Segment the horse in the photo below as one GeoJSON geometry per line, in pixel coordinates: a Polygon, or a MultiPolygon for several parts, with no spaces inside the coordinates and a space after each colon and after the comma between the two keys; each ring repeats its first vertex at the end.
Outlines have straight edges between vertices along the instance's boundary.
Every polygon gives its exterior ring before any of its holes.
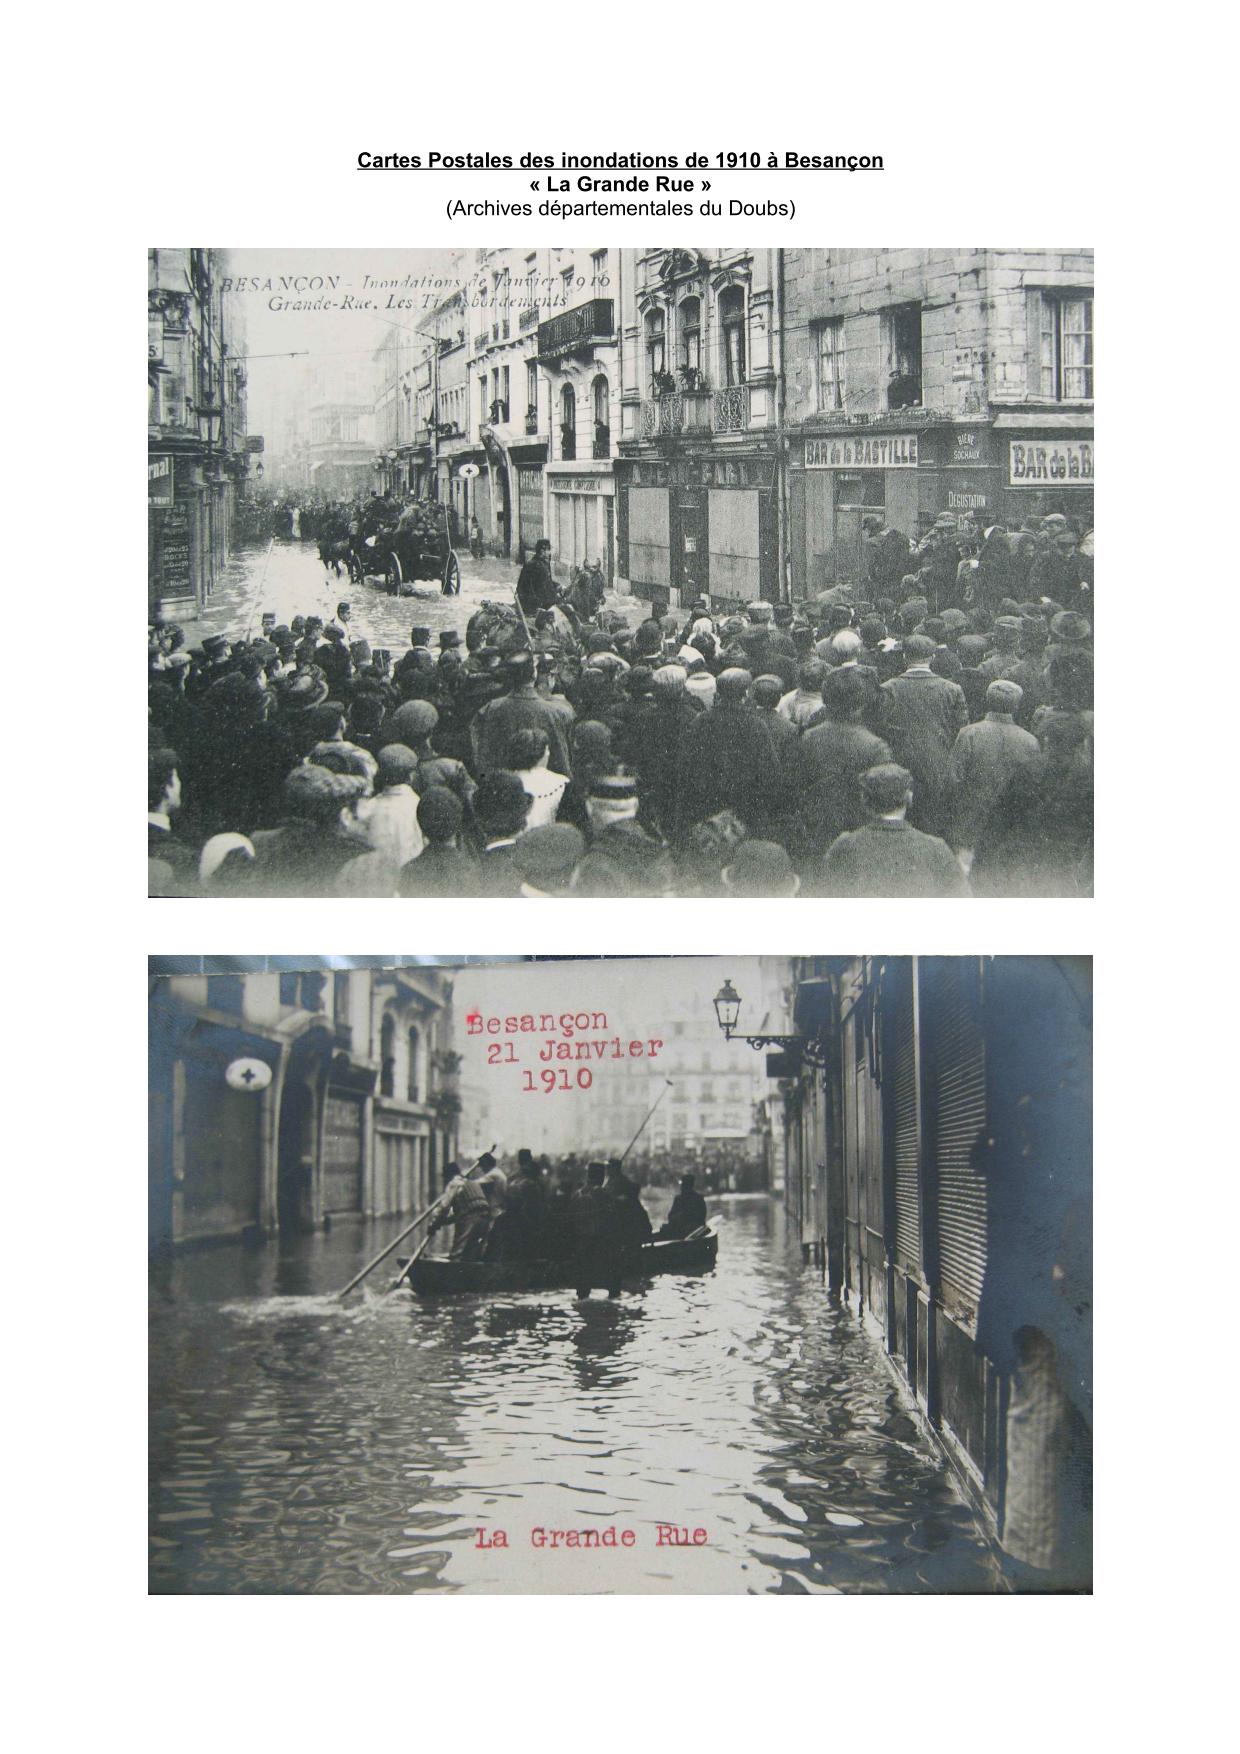
{"type": "Polygon", "coordinates": [[[318,555],[327,572],[333,569],[338,579],[341,575],[342,564],[347,562],[352,547],[351,538],[325,535],[320,538],[318,544],[318,555]]]}

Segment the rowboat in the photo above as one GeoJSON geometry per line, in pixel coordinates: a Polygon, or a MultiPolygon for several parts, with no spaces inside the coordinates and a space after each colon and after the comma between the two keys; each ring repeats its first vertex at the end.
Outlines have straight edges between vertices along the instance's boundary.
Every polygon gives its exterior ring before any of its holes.
{"type": "MultiPolygon", "coordinates": [[[[573,1262],[547,1261],[523,1262],[460,1261],[421,1257],[408,1268],[407,1282],[415,1294],[424,1297],[486,1292],[552,1289],[575,1286],[573,1262]]],[[[703,1235],[683,1240],[655,1240],[641,1246],[624,1272],[625,1284],[663,1273],[694,1274],[712,1270],[716,1263],[719,1237],[709,1230],[703,1235]]]]}

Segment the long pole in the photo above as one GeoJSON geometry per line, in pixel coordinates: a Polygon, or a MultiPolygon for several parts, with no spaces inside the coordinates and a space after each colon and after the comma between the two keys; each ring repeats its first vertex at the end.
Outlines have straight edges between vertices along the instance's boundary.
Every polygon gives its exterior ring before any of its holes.
{"type": "MultiPolygon", "coordinates": [[[[336,1295],[342,1299],[355,1288],[414,1230],[441,1206],[456,1178],[441,1195],[419,1214],[336,1295]]],[[[482,1158],[480,1157],[460,1179],[466,1179],[480,1166],[482,1158]]]]}
{"type": "Polygon", "coordinates": [[[622,1165],[659,1105],[666,1093],[672,1086],[673,1080],[667,1079],[664,1087],[645,1116],[639,1127],[619,1160],[622,1165]]]}

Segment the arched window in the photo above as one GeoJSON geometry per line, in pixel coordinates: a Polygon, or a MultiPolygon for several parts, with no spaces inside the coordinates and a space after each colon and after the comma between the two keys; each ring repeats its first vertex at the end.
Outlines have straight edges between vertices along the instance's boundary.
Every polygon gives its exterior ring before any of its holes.
{"type": "Polygon", "coordinates": [[[678,332],[679,364],[686,373],[697,374],[701,367],[701,303],[698,297],[687,297],[681,301],[678,311],[678,332]]]}
{"type": "Polygon", "coordinates": [[[381,1050],[380,1093],[385,1098],[394,1096],[395,1080],[395,1022],[390,1013],[385,1013],[382,1019],[380,1044],[381,1050]]]}
{"type": "Polygon", "coordinates": [[[419,1052],[420,1040],[419,1031],[415,1028],[409,1028],[408,1036],[407,1100],[415,1103],[419,1101],[419,1052]]]}
{"type": "Polygon", "coordinates": [[[746,364],[745,331],[745,293],[741,287],[728,287],[720,295],[718,305],[722,336],[722,359],[724,382],[729,386],[744,384],[746,364]]]}
{"type": "Polygon", "coordinates": [[[561,455],[563,460],[576,460],[576,403],[575,390],[571,384],[565,384],[561,394],[561,455]]]}
{"type": "Polygon", "coordinates": [[[609,414],[610,392],[607,377],[601,374],[593,380],[592,393],[594,438],[593,453],[595,458],[607,458],[610,453],[610,433],[609,414]]]}
{"type": "Polygon", "coordinates": [[[665,370],[665,316],[663,310],[655,308],[648,312],[645,319],[646,348],[648,379],[652,393],[658,395],[663,387],[660,382],[665,370]]]}

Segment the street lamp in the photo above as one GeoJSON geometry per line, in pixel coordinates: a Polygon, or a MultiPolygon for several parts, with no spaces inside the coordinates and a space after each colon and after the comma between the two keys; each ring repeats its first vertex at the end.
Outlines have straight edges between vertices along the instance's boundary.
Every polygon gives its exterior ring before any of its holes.
{"type": "MultiPolygon", "coordinates": [[[[758,1033],[738,1035],[754,1050],[777,1048],[793,1054],[813,1065],[822,1066],[827,1063],[828,1051],[826,1043],[818,1036],[758,1033]]],[[[726,1041],[737,1039],[737,1027],[742,1001],[729,978],[725,978],[724,985],[715,996],[713,1003],[719,1027],[726,1041]]]]}

